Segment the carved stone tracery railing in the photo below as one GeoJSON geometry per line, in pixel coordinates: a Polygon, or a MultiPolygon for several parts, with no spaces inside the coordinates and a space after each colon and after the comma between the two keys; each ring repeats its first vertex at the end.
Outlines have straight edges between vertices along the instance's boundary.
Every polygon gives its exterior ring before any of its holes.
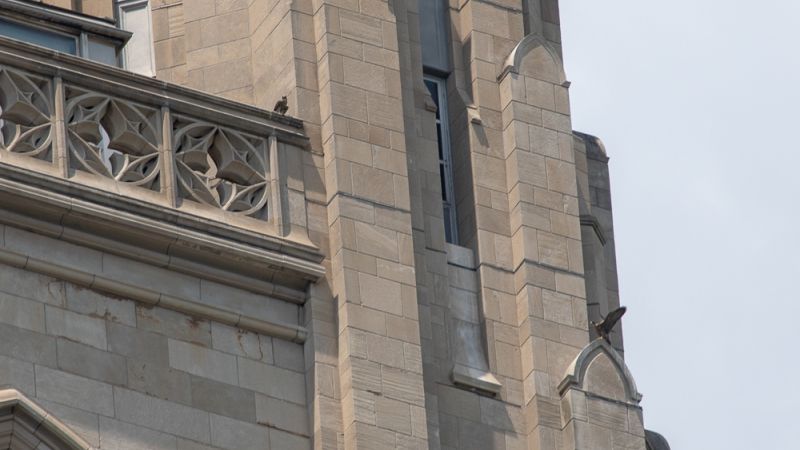
{"type": "Polygon", "coordinates": [[[53,113],[53,97],[51,80],[22,72],[8,67],[0,66],[0,141],[0,149],[6,151],[25,155],[47,161],[52,161],[53,124],[51,120],[53,113]]]}
{"type": "Polygon", "coordinates": [[[66,86],[66,97],[65,120],[67,131],[67,145],[69,153],[70,168],[84,171],[100,176],[158,191],[161,189],[158,180],[160,169],[159,158],[160,134],[160,111],[156,108],[152,108],[72,86],[66,86]]]}
{"type": "MultiPolygon", "coordinates": [[[[189,205],[191,213],[226,221],[229,214],[271,223],[278,235],[287,235],[287,226],[281,222],[290,215],[282,203],[285,196],[278,191],[284,184],[277,179],[279,170],[275,166],[281,151],[279,139],[269,125],[238,128],[219,121],[219,117],[204,117],[196,111],[215,111],[214,106],[187,102],[188,108],[174,108],[169,96],[126,95],[119,85],[108,87],[103,83],[61,78],[59,68],[39,72],[0,59],[0,161],[11,162],[2,153],[28,156],[41,162],[22,165],[37,170],[36,163],[51,166],[65,178],[80,183],[92,177],[111,180],[120,185],[143,189],[142,198],[163,198],[162,203],[178,209],[189,205]]],[[[249,124],[266,122],[257,113],[270,117],[270,113],[243,106],[252,117],[234,110],[232,118],[249,124]]],[[[283,127],[296,142],[304,139],[298,122],[283,127]]],[[[119,70],[108,68],[111,76],[119,76],[119,70]]],[[[90,186],[104,184],[86,181],[90,186]]]]}
{"type": "Polygon", "coordinates": [[[172,124],[174,153],[179,196],[228,211],[258,218],[267,218],[267,202],[270,194],[267,140],[210,124],[179,117],[172,124]]]}

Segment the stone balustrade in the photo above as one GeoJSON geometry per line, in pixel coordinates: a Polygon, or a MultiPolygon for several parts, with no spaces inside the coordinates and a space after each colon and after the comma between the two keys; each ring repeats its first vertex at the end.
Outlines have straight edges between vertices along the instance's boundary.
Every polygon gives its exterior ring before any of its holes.
{"type": "Polygon", "coordinates": [[[307,142],[300,121],[92,62],[0,38],[0,162],[65,179],[71,182],[268,234],[286,236],[290,227],[285,178],[280,168],[284,158],[300,162],[298,155],[283,157],[288,152],[303,152],[307,142]]]}
{"type": "MultiPolygon", "coordinates": [[[[304,170],[308,141],[299,120],[112,67],[0,37],[0,206],[2,223],[166,268],[296,302],[305,301],[305,286],[323,275],[321,254],[308,238],[304,170]]],[[[14,261],[25,254],[4,248],[3,262],[14,261]]]]}

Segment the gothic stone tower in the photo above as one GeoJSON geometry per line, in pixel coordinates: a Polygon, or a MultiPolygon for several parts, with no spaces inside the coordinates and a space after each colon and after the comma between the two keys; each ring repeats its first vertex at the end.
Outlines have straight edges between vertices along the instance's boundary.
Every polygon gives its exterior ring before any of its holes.
{"type": "Polygon", "coordinates": [[[624,363],[621,333],[615,330],[608,342],[593,335],[589,324],[619,306],[606,150],[597,138],[572,131],[557,0],[0,0],[0,449],[297,449],[568,450],[648,448],[636,386],[624,363]],[[271,111],[284,95],[289,114],[271,111]]]}

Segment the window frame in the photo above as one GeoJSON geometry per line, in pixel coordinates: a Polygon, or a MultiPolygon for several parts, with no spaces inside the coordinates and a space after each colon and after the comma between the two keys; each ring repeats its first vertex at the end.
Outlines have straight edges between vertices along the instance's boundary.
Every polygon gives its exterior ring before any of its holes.
{"type": "Polygon", "coordinates": [[[131,36],[128,32],[116,28],[113,22],[59,9],[44,4],[23,2],[16,0],[0,0],[0,16],[5,21],[28,29],[33,33],[40,32],[44,34],[60,35],[70,39],[74,42],[74,52],[70,51],[66,52],[48,45],[4,35],[0,35],[1,37],[71,55],[92,61],[109,64],[110,60],[96,59],[90,50],[89,41],[102,43],[114,51],[115,60],[112,66],[119,67],[119,57],[120,49],[131,36]]]}
{"type": "MultiPolygon", "coordinates": [[[[84,57],[83,53],[82,37],[86,34],[75,30],[64,29],[63,27],[55,26],[48,26],[13,15],[2,15],[1,19],[6,22],[12,23],[32,30],[36,30],[40,31],[44,34],[51,34],[58,35],[72,39],[75,47],[75,53],[69,53],[63,52],[61,53],[71,54],[75,56],[84,57]]],[[[56,51],[60,51],[48,46],[34,43],[18,39],[0,34],[4,38],[12,39],[56,51]]]]}
{"type": "Polygon", "coordinates": [[[437,128],[437,146],[441,155],[438,159],[440,171],[440,177],[444,177],[440,184],[444,189],[442,201],[442,208],[445,231],[445,239],[447,243],[458,245],[459,239],[454,182],[453,161],[449,125],[449,118],[447,100],[447,83],[446,78],[425,72],[422,76],[429,93],[433,96],[427,85],[428,81],[436,86],[436,93],[438,98],[434,99],[437,106],[435,117],[437,128]]]}
{"type": "MultiPolygon", "coordinates": [[[[147,20],[148,38],[150,49],[150,56],[149,61],[150,65],[148,73],[136,72],[147,76],[156,77],[156,72],[155,49],[153,40],[153,36],[152,12],[150,8],[149,0],[113,0],[114,4],[114,12],[117,23],[121,29],[125,29],[124,16],[124,12],[144,7],[147,13],[147,20]]],[[[127,53],[128,54],[129,49],[127,44],[119,53],[119,58],[120,66],[126,70],[133,71],[129,66],[127,53]]]]}

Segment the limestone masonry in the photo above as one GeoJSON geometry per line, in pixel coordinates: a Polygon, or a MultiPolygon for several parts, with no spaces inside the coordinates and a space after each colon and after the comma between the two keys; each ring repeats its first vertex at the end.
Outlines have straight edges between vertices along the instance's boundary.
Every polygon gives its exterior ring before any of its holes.
{"type": "Polygon", "coordinates": [[[557,0],[11,0],[0,0],[0,449],[203,449],[660,450],[670,448],[661,435],[645,431],[639,393],[623,359],[621,325],[605,341],[590,326],[619,306],[607,154],[598,138],[571,130],[568,80],[564,75],[557,0]],[[289,113],[272,112],[284,95],[289,113]]]}

